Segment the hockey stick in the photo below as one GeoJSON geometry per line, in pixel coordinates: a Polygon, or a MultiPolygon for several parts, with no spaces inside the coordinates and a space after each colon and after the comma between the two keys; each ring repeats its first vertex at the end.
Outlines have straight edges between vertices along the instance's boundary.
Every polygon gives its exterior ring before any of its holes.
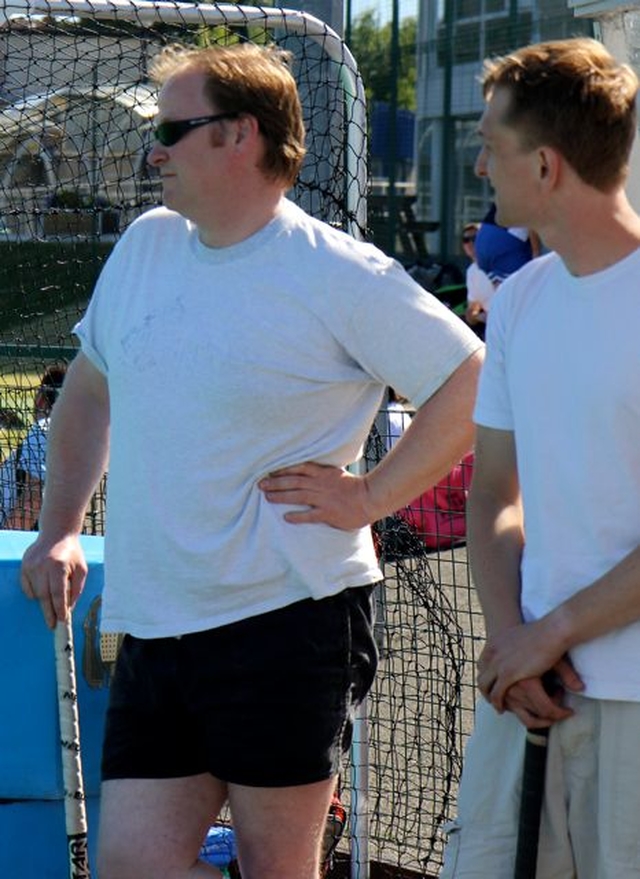
{"type": "Polygon", "coordinates": [[[523,773],[514,879],[535,879],[537,863],[539,834],[544,789],[549,728],[527,729],[524,759],[523,773]]]}
{"type": "Polygon", "coordinates": [[[82,771],[74,653],[71,611],[69,611],[66,622],[58,622],[55,629],[55,654],[60,736],[63,777],[65,817],[68,851],[69,879],[90,879],[86,810],[82,771]]]}

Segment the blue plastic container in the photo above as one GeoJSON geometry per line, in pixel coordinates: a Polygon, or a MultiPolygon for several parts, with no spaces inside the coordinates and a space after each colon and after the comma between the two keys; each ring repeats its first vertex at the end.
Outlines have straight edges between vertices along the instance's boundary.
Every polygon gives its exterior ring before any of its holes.
{"type": "MultiPolygon", "coordinates": [[[[37,536],[32,532],[0,531],[0,689],[4,696],[3,714],[0,726],[0,879],[61,879],[69,874],[64,814],[62,769],[60,751],[53,633],[46,627],[38,604],[25,598],[18,583],[22,554],[37,536]]],[[[89,621],[95,618],[96,600],[101,596],[103,581],[103,540],[99,537],[84,537],[82,542],[89,566],[87,583],[73,616],[78,698],[84,782],[88,816],[90,861],[93,869],[98,814],[101,746],[108,695],[108,687],[92,688],[83,674],[83,662],[89,621]]]]}
{"type": "Polygon", "coordinates": [[[221,869],[227,868],[232,861],[236,859],[237,855],[234,831],[230,826],[216,825],[209,830],[201,851],[201,859],[221,869]]]}

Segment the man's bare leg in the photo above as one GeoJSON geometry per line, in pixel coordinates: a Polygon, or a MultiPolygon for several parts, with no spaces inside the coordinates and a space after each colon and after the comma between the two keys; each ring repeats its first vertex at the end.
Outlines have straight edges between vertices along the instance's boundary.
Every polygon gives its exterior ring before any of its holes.
{"type": "Polygon", "coordinates": [[[282,788],[263,788],[229,785],[229,800],[238,850],[241,879],[319,879],[320,852],[330,804],[336,784],[336,777],[313,784],[282,788]]]}
{"type": "Polygon", "coordinates": [[[220,870],[197,859],[206,833],[219,814],[227,798],[227,786],[207,773],[187,778],[154,780],[142,779],[111,780],[103,783],[101,793],[98,856],[98,874],[101,879],[210,879],[220,879],[220,870]]]}

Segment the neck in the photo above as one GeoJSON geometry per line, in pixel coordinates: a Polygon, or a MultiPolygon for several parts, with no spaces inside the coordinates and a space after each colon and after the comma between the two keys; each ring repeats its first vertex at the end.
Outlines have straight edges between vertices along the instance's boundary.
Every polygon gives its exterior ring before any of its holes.
{"type": "Polygon", "coordinates": [[[191,218],[196,224],[201,242],[209,247],[216,248],[228,247],[247,239],[270,223],[279,212],[284,194],[281,187],[272,187],[266,192],[262,192],[259,197],[243,199],[241,194],[227,207],[222,216],[212,216],[200,218],[191,218]]]}
{"type": "Polygon", "coordinates": [[[615,264],[640,247],[640,218],[631,207],[623,190],[612,193],[601,193],[590,188],[588,195],[575,201],[563,210],[556,205],[553,211],[549,212],[549,221],[540,225],[537,231],[547,247],[555,251],[560,255],[571,274],[578,277],[593,274],[615,264]]]}

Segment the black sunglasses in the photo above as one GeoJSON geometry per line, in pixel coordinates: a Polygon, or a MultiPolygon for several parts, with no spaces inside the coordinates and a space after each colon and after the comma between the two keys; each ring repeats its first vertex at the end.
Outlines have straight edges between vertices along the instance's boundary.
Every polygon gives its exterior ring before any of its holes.
{"type": "Polygon", "coordinates": [[[193,129],[218,121],[237,118],[240,114],[231,112],[217,114],[190,119],[174,121],[165,121],[159,124],[154,130],[154,137],[160,144],[166,147],[172,146],[179,142],[187,133],[193,129]]]}
{"type": "Polygon", "coordinates": [[[463,235],[462,240],[464,243],[468,243],[473,242],[477,239],[475,235],[463,235]]]}

